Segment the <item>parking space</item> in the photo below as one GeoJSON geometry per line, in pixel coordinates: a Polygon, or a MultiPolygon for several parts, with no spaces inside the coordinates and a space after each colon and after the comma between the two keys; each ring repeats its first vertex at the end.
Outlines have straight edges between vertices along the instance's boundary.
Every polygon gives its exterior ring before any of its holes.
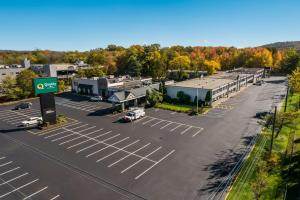
{"type": "Polygon", "coordinates": [[[97,111],[101,109],[106,109],[111,107],[111,104],[110,104],[106,102],[91,102],[87,100],[83,100],[77,101],[79,100],[73,100],[65,98],[60,97],[56,97],[55,99],[56,101],[56,105],[74,109],[83,111],[88,112],[93,112],[97,111]]]}
{"type": "Polygon", "coordinates": [[[10,200],[14,200],[23,199],[23,200],[30,199],[45,199],[52,200],[59,199],[60,195],[51,193],[51,189],[47,186],[42,184],[40,179],[29,172],[22,169],[22,166],[19,165],[13,160],[4,156],[0,156],[0,199],[10,200]]]}
{"type": "Polygon", "coordinates": [[[193,137],[197,136],[199,134],[203,131],[203,128],[201,127],[191,125],[183,123],[177,122],[159,118],[154,117],[150,116],[146,116],[142,118],[133,122],[133,123],[142,125],[147,127],[148,128],[155,128],[161,130],[165,130],[169,133],[177,133],[181,135],[189,135],[193,137]]]}
{"type": "Polygon", "coordinates": [[[130,171],[130,176],[136,180],[138,179],[155,167],[174,153],[175,149],[169,149],[146,142],[141,139],[134,139],[130,137],[124,137],[119,133],[115,133],[114,131],[80,122],[75,122],[61,127],[43,131],[37,134],[39,137],[43,137],[46,140],[57,145],[64,147],[65,150],[72,151],[79,156],[82,156],[95,162],[95,163],[117,171],[121,174],[126,174],[130,171]]]}
{"type": "Polygon", "coordinates": [[[84,101],[80,102],[74,101],[67,99],[59,97],[56,97],[56,105],[62,106],[79,110],[89,112],[94,112],[98,110],[103,108],[103,106],[101,106],[100,107],[99,102],[92,102],[84,101]]]}
{"type": "Polygon", "coordinates": [[[1,110],[0,113],[0,120],[4,122],[8,123],[12,125],[17,126],[21,125],[21,122],[28,119],[28,118],[33,117],[40,117],[41,115],[39,110],[35,109],[25,109],[23,110],[1,110]]]}

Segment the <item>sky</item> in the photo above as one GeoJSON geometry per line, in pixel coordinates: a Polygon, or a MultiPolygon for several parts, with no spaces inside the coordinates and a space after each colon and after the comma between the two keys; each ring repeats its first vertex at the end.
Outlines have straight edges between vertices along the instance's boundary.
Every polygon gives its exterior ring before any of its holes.
{"type": "Polygon", "coordinates": [[[125,47],[135,44],[144,45],[158,43],[163,47],[175,45],[194,46],[220,46],[251,47],[279,41],[295,41],[300,40],[300,0],[295,0],[0,0],[0,49],[19,50],[25,50],[44,49],[64,51],[69,50],[75,50],[84,51],[96,48],[104,48],[109,44],[121,45],[125,47]]]}

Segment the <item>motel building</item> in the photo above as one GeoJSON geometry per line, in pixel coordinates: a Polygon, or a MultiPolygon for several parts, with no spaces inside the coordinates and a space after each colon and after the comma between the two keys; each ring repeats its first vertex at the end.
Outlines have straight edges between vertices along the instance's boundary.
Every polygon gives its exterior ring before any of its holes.
{"type": "Polygon", "coordinates": [[[231,93],[239,91],[241,87],[246,87],[250,83],[254,83],[259,80],[264,76],[264,69],[253,69],[239,68],[239,69],[223,72],[219,72],[213,75],[204,77],[196,78],[174,83],[166,84],[167,91],[167,95],[172,98],[177,98],[177,93],[181,91],[190,96],[190,100],[192,103],[196,99],[210,104],[215,101],[221,98],[226,97],[231,93]],[[210,101],[208,102],[206,100],[207,96],[210,96],[210,101]]]}

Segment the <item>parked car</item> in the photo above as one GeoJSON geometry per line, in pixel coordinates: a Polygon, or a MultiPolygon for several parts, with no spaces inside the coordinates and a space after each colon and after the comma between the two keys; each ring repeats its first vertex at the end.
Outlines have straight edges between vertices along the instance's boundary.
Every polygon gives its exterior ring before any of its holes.
{"type": "Polygon", "coordinates": [[[130,122],[136,120],[145,116],[145,112],[143,108],[138,108],[134,109],[128,112],[127,113],[123,118],[124,121],[126,122],[130,122]]]}
{"type": "Polygon", "coordinates": [[[39,125],[43,123],[43,121],[42,117],[30,117],[29,119],[21,122],[21,124],[25,127],[37,125],[39,125]]]}
{"type": "Polygon", "coordinates": [[[32,104],[33,103],[27,102],[23,103],[22,103],[16,106],[14,109],[15,110],[27,109],[31,108],[32,104]]]}
{"type": "Polygon", "coordinates": [[[92,98],[91,96],[89,100],[92,101],[102,101],[103,100],[102,96],[92,96],[92,98]]]}
{"type": "Polygon", "coordinates": [[[257,112],[255,116],[256,118],[261,119],[265,119],[265,117],[272,114],[271,112],[267,111],[263,111],[261,112],[257,112]]]}

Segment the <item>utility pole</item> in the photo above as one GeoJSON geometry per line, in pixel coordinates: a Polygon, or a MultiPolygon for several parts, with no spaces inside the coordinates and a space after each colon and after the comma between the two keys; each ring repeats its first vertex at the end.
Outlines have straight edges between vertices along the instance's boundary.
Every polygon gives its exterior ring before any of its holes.
{"type": "Polygon", "coordinates": [[[270,155],[271,157],[273,143],[274,137],[275,128],[276,118],[277,110],[277,106],[275,106],[275,112],[274,110],[273,120],[272,133],[270,147],[270,155]]]}
{"type": "Polygon", "coordinates": [[[196,93],[197,97],[197,103],[196,101],[197,108],[195,109],[197,109],[196,112],[197,114],[198,112],[198,86],[197,89],[197,95],[196,93]]]}
{"type": "Polygon", "coordinates": [[[289,91],[289,86],[287,86],[286,96],[285,101],[284,113],[285,111],[286,113],[288,99],[289,91]]]}

